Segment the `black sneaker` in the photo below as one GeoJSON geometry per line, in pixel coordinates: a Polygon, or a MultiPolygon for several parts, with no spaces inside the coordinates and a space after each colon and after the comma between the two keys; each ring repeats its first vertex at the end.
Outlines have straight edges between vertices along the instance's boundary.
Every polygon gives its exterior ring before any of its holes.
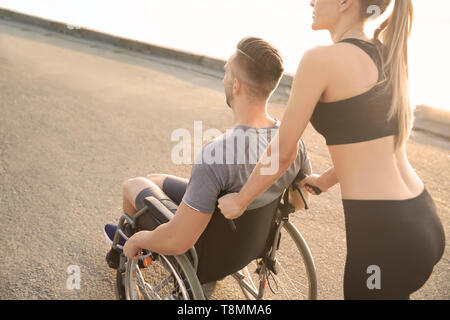
{"type": "Polygon", "coordinates": [[[116,250],[112,248],[107,254],[106,257],[106,261],[109,267],[113,269],[118,269],[120,265],[120,258],[121,252],[116,250]]]}

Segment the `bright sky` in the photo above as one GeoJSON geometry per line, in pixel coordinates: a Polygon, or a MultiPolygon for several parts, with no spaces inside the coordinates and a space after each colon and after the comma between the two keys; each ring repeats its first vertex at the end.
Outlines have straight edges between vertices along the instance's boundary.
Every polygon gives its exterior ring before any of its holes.
{"type": "MultiPolygon", "coordinates": [[[[232,52],[240,39],[249,35],[259,36],[274,44],[282,52],[288,72],[294,73],[301,55],[307,49],[316,45],[331,43],[327,32],[314,32],[310,29],[311,19],[310,0],[126,0],[38,0],[0,0],[0,6],[14,10],[138,40],[200,53],[226,59],[232,52]]],[[[411,99],[414,105],[427,104],[450,110],[450,100],[447,95],[450,71],[450,48],[448,39],[450,34],[450,0],[414,0],[416,19],[410,42],[411,99]]]]}

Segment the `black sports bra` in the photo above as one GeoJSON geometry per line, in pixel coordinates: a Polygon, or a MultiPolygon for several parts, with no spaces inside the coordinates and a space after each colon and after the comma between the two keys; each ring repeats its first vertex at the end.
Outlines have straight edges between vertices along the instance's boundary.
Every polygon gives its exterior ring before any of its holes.
{"type": "MultiPolygon", "coordinates": [[[[325,137],[327,145],[338,145],[362,142],[398,134],[398,126],[395,118],[388,122],[388,114],[391,104],[392,94],[392,90],[384,90],[384,83],[375,85],[372,89],[360,95],[343,100],[328,103],[320,102],[317,104],[311,119],[311,123],[318,132],[325,137]]],[[[378,67],[379,81],[383,80],[382,64],[380,55],[378,49],[374,44],[362,40],[350,38],[339,41],[353,44],[359,47],[369,55],[378,67]]]]}

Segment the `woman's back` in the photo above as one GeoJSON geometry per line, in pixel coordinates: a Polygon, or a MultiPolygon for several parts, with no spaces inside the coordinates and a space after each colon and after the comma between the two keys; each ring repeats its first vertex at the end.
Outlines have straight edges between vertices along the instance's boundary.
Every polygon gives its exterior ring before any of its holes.
{"type": "Polygon", "coordinates": [[[378,54],[376,46],[365,40],[345,39],[349,42],[340,42],[328,47],[323,48],[329,58],[329,76],[328,85],[315,110],[311,121],[319,131],[322,126],[325,132],[321,132],[326,138],[337,176],[339,180],[343,199],[375,200],[401,200],[413,198],[423,191],[424,185],[412,168],[407,159],[405,146],[394,152],[395,118],[388,123],[387,119],[390,103],[389,91],[380,90],[381,85],[377,83],[383,79],[381,64],[381,59],[378,54]]]}

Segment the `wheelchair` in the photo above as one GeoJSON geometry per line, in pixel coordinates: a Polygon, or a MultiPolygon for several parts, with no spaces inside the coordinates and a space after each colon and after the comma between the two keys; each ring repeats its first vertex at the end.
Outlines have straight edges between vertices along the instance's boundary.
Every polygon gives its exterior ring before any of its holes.
{"type": "MultiPolygon", "coordinates": [[[[306,177],[301,171],[292,184],[273,202],[261,208],[246,211],[242,216],[234,220],[234,227],[230,227],[230,221],[225,218],[217,208],[205,230],[193,248],[182,255],[170,256],[144,251],[139,260],[127,259],[121,252],[119,265],[116,276],[116,292],[118,299],[135,300],[204,300],[205,296],[201,285],[231,276],[236,280],[246,298],[250,300],[270,299],[275,300],[317,300],[317,282],[314,261],[307,243],[289,217],[295,213],[295,209],[289,202],[289,187],[299,192],[305,204],[305,210],[309,209],[307,202],[300,188],[294,183],[306,177]]],[[[156,197],[147,197],[145,201],[146,207],[137,212],[133,220],[126,214],[120,218],[112,246],[116,251],[120,235],[127,240],[134,233],[143,230],[153,230],[159,225],[170,221],[173,215],[156,197]]]]}

